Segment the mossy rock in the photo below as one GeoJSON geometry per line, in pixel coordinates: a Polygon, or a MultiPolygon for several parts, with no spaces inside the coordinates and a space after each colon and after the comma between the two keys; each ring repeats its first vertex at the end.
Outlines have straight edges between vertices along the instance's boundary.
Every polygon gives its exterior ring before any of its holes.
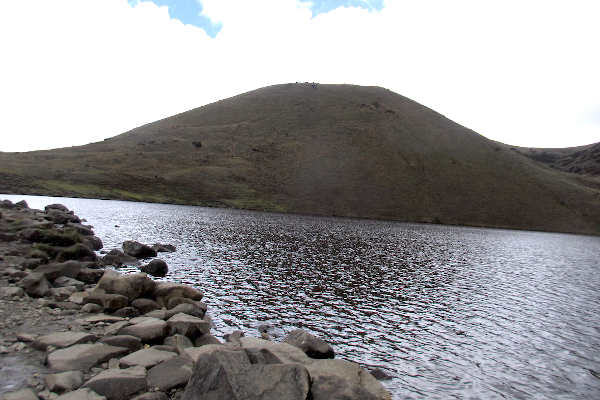
{"type": "Polygon", "coordinates": [[[93,250],[86,246],[80,243],[78,243],[63,250],[58,253],[57,257],[57,261],[62,262],[71,260],[86,261],[96,261],[96,256],[93,250]]]}

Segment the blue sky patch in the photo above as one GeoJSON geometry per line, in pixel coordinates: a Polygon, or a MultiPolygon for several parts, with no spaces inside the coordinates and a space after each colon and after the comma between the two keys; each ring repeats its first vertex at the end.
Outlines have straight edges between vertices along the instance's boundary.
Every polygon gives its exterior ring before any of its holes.
{"type": "MultiPolygon", "coordinates": [[[[213,24],[209,18],[199,15],[202,11],[202,6],[198,0],[149,0],[158,6],[168,6],[170,18],[178,20],[185,24],[189,24],[203,29],[210,37],[214,38],[222,28],[222,23],[213,24]]],[[[366,9],[370,11],[380,11],[383,7],[383,0],[312,0],[310,9],[313,13],[313,16],[329,12],[340,7],[358,7],[366,9]]],[[[138,0],[128,0],[128,3],[133,6],[138,3],[138,0]]]]}

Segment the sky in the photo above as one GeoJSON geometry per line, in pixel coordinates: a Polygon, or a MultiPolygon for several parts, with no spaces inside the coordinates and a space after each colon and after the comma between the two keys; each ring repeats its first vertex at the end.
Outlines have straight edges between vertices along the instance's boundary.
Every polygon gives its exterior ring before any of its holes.
{"type": "Polygon", "coordinates": [[[569,0],[325,0],[321,1],[271,0],[0,0],[0,151],[26,151],[80,145],[103,140],[141,125],[264,86],[294,82],[380,86],[412,99],[493,140],[512,145],[531,147],[572,147],[600,141],[600,53],[598,49],[600,0],[569,0]]]}

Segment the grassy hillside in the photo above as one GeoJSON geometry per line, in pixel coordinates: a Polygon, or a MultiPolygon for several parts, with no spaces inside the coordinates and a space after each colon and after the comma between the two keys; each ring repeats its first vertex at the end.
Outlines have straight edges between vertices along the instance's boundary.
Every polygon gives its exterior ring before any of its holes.
{"type": "Polygon", "coordinates": [[[523,155],[515,149],[487,139],[404,97],[382,88],[344,85],[288,84],[259,89],[140,127],[105,141],[84,146],[45,151],[0,154],[0,192],[73,196],[222,206],[326,215],[337,215],[437,223],[600,234],[600,180],[592,177],[581,177],[556,170],[523,155]]]}

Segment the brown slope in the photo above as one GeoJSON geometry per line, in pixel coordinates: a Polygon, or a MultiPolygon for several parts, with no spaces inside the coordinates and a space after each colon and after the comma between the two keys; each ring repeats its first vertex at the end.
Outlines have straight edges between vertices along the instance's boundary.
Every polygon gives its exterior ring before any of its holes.
{"type": "Polygon", "coordinates": [[[600,190],[580,183],[569,175],[546,167],[501,144],[489,140],[406,98],[382,88],[340,85],[289,84],[263,88],[146,125],[100,143],[49,151],[0,155],[0,177],[4,183],[0,191],[121,198],[194,204],[225,204],[239,207],[327,215],[338,215],[453,224],[600,234],[600,190]]]}

